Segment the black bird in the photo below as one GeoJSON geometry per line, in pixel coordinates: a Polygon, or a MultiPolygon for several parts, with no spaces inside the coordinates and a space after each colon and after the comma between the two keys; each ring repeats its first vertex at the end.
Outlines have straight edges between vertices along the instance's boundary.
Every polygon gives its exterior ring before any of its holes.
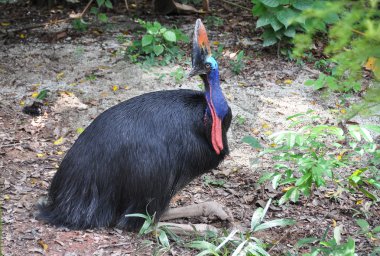
{"type": "Polygon", "coordinates": [[[205,92],[190,90],[174,90],[153,92],[141,95],[123,102],[103,112],[85,129],[65,156],[51,183],[46,203],[39,206],[39,217],[50,224],[76,229],[82,229],[113,226],[128,230],[135,230],[142,225],[143,219],[134,217],[124,217],[128,214],[141,213],[156,214],[156,221],[167,209],[171,198],[181,189],[196,177],[217,167],[228,153],[228,147],[226,135],[230,125],[232,114],[220,86],[218,64],[212,56],[205,28],[199,18],[195,26],[192,56],[192,70],[189,76],[200,75],[205,85],[205,92]]]}

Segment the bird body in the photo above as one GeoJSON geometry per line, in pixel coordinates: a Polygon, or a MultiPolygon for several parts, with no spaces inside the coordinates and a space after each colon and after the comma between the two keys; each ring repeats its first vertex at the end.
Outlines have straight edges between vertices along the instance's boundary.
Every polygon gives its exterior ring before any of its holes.
{"type": "MultiPolygon", "coordinates": [[[[230,125],[232,114],[220,88],[217,62],[209,56],[202,59],[207,71],[199,73],[205,84],[205,92],[190,90],[176,90],[152,92],[138,96],[123,102],[103,112],[87,127],[67,153],[53,178],[49,191],[47,204],[40,205],[40,218],[52,224],[77,229],[117,226],[122,229],[135,230],[142,225],[143,219],[124,216],[131,213],[155,214],[157,221],[168,207],[171,198],[194,178],[217,167],[228,153],[227,132],[230,125]]],[[[196,29],[204,25],[198,20],[196,29]]],[[[203,53],[195,56],[203,56],[203,53]]]]}

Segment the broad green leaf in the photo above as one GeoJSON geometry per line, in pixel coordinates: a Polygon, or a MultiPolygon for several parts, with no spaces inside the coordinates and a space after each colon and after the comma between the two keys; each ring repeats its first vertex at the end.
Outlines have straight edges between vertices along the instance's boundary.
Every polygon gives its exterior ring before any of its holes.
{"type": "Polygon", "coordinates": [[[365,233],[369,231],[370,224],[369,226],[369,224],[366,220],[362,219],[357,219],[356,222],[361,229],[361,231],[365,233]]]}
{"type": "Polygon", "coordinates": [[[156,56],[158,56],[163,53],[164,49],[165,48],[161,45],[154,45],[153,48],[153,50],[156,56]]]}
{"type": "Polygon", "coordinates": [[[105,22],[104,23],[108,21],[108,18],[106,14],[104,13],[100,13],[98,14],[98,18],[101,22],[105,22]]]}
{"type": "Polygon", "coordinates": [[[162,245],[167,248],[169,248],[170,247],[169,240],[166,234],[163,230],[160,230],[159,235],[159,237],[158,237],[161,244],[162,245]]]}
{"type": "Polygon", "coordinates": [[[265,5],[271,7],[275,7],[279,6],[279,0],[259,0],[265,5]]]}
{"type": "Polygon", "coordinates": [[[271,19],[270,25],[271,25],[274,31],[277,31],[281,29],[282,27],[283,29],[283,25],[276,19],[271,19]]]}
{"type": "Polygon", "coordinates": [[[106,0],[96,0],[97,4],[99,7],[103,5],[105,1],[106,0]]]}
{"type": "Polygon", "coordinates": [[[364,127],[369,130],[373,131],[377,133],[380,133],[380,125],[362,125],[362,127],[364,127]]]}
{"type": "Polygon", "coordinates": [[[279,21],[287,28],[299,14],[293,10],[289,8],[287,8],[285,9],[280,11],[276,13],[276,16],[279,21]]]}
{"type": "Polygon", "coordinates": [[[372,232],[376,234],[376,233],[380,233],[380,226],[376,226],[376,227],[372,229],[372,232]]]}
{"type": "Polygon", "coordinates": [[[361,126],[359,126],[359,130],[363,137],[367,142],[373,142],[373,139],[369,131],[365,128],[361,126]]]}
{"type": "Polygon", "coordinates": [[[142,45],[142,47],[149,45],[153,42],[153,35],[147,34],[149,35],[144,35],[141,41],[142,45]]]}
{"type": "Polygon", "coordinates": [[[291,26],[289,27],[284,31],[284,35],[288,37],[293,38],[295,36],[296,32],[295,27],[291,26]]]}
{"type": "Polygon", "coordinates": [[[262,148],[262,147],[259,141],[255,138],[251,136],[245,136],[242,140],[242,142],[249,144],[252,148],[262,148]]]}
{"type": "Polygon", "coordinates": [[[264,209],[260,207],[261,208],[257,208],[254,212],[251,219],[251,230],[254,231],[255,229],[260,223],[262,219],[263,215],[264,209]]]}
{"type": "Polygon", "coordinates": [[[300,178],[297,181],[295,185],[298,186],[300,186],[305,183],[310,179],[311,179],[312,174],[313,173],[309,172],[308,173],[304,175],[300,178]]]}
{"type": "Polygon", "coordinates": [[[172,31],[168,31],[170,30],[166,31],[163,35],[163,36],[165,39],[166,40],[170,42],[176,42],[176,36],[174,32],[172,31]]]}
{"type": "Polygon", "coordinates": [[[112,9],[113,7],[112,2],[109,0],[105,0],[105,5],[107,8],[112,9]]]}
{"type": "Polygon", "coordinates": [[[267,13],[263,15],[257,20],[256,24],[256,28],[258,28],[271,24],[272,22],[276,22],[277,21],[276,17],[275,17],[271,14],[269,13],[267,13]]]}
{"type": "Polygon", "coordinates": [[[256,227],[254,231],[256,232],[262,230],[268,229],[274,227],[282,227],[295,224],[296,223],[294,220],[288,219],[275,219],[277,220],[272,220],[259,225],[259,226],[256,227]]]}
{"type": "Polygon", "coordinates": [[[313,3],[313,1],[311,0],[296,0],[294,1],[292,6],[297,9],[300,10],[305,10],[311,7],[313,3]]]}
{"type": "Polygon", "coordinates": [[[264,42],[263,43],[263,47],[267,47],[275,44],[279,41],[278,40],[275,33],[274,32],[274,31],[268,29],[262,34],[264,42]]]}

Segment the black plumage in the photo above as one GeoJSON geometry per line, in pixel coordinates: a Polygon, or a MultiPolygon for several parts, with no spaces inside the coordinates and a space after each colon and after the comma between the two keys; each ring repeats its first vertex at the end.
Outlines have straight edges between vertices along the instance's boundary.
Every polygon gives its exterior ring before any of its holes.
{"type": "Polygon", "coordinates": [[[231,122],[231,109],[222,120],[222,136],[224,148],[218,155],[215,151],[210,139],[212,120],[206,110],[208,105],[204,93],[191,90],[172,90],[147,93],[121,103],[109,109],[97,117],[80,136],[66,155],[51,183],[47,203],[40,206],[40,217],[52,224],[77,229],[113,226],[133,231],[142,225],[142,218],[125,217],[126,214],[143,213],[156,214],[157,220],[167,208],[172,197],[194,178],[218,166],[228,152],[228,147],[226,134],[231,122]]]}

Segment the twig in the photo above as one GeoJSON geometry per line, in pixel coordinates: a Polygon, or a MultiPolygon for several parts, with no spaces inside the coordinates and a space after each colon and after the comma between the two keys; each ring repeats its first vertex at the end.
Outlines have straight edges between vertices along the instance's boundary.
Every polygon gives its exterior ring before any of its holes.
{"type": "Polygon", "coordinates": [[[84,9],[80,15],[80,17],[81,19],[86,12],[90,6],[92,4],[93,0],[90,0],[89,2],[84,9]]]}
{"type": "Polygon", "coordinates": [[[221,1],[231,5],[241,8],[245,10],[251,11],[252,10],[244,6],[225,0],[223,0],[221,1]]]}
{"type": "Polygon", "coordinates": [[[18,142],[20,143],[16,143],[10,144],[0,145],[0,148],[3,148],[16,146],[26,144],[22,142],[18,142]]]}
{"type": "Polygon", "coordinates": [[[289,229],[278,241],[276,241],[274,245],[268,250],[268,255],[273,249],[274,248],[283,240],[283,239],[289,235],[290,231],[289,229]]]}
{"type": "MultiPolygon", "coordinates": [[[[130,245],[132,243],[128,242],[123,242],[125,243],[111,244],[97,246],[99,247],[96,249],[103,249],[113,247],[117,247],[126,245],[130,245]]],[[[130,250],[132,251],[123,251],[123,253],[131,253],[134,251],[130,250]]]]}

